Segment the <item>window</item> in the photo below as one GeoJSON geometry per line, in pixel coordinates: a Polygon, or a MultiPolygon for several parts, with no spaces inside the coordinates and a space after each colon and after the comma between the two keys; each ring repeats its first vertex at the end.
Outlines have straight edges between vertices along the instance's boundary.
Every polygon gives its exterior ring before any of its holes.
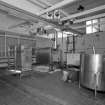
{"type": "Polygon", "coordinates": [[[94,33],[99,31],[99,20],[97,19],[92,20],[86,21],[86,32],[87,34],[94,33]]]}
{"type": "Polygon", "coordinates": [[[105,18],[101,18],[100,21],[100,31],[105,31],[105,18]]]}
{"type": "Polygon", "coordinates": [[[63,32],[58,32],[58,38],[60,38],[64,37],[62,38],[66,37],[68,37],[66,36],[68,35],[63,32]]]}
{"type": "Polygon", "coordinates": [[[75,35],[71,32],[68,32],[64,31],[62,32],[58,32],[58,38],[63,38],[61,37],[65,38],[69,35],[70,36],[75,35]]]}

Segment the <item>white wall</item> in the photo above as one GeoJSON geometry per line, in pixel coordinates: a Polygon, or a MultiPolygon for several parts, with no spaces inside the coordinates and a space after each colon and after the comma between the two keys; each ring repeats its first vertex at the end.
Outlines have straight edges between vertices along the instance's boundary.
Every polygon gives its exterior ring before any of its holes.
{"type": "Polygon", "coordinates": [[[18,19],[7,14],[2,14],[4,13],[1,14],[0,12],[0,30],[4,30],[18,33],[24,34],[28,34],[28,31],[23,28],[18,27],[9,29],[11,26],[14,26],[19,24],[23,22],[22,20],[18,19]]]}
{"type": "Polygon", "coordinates": [[[96,51],[96,53],[105,53],[105,32],[100,32],[96,33],[88,35],[83,35],[85,36],[78,38],[80,37],[76,38],[76,52],[83,52],[81,51],[88,53],[93,53],[92,47],[94,44],[96,51]]]}

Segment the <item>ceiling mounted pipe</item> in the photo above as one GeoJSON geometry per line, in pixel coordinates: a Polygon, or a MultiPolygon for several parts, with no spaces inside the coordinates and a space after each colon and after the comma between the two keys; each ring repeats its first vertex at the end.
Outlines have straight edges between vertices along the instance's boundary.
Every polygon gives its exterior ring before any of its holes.
{"type": "Polygon", "coordinates": [[[85,10],[81,12],[74,14],[72,14],[68,16],[61,19],[61,21],[63,21],[71,19],[82,16],[89,14],[94,13],[98,11],[104,10],[105,9],[105,5],[102,5],[88,10],[85,10]]]}
{"type": "MultiPolygon", "coordinates": [[[[55,27],[59,28],[59,29],[63,30],[67,29],[69,31],[75,34],[79,35],[83,35],[84,33],[77,31],[76,30],[66,26],[66,27],[65,29],[65,26],[63,26],[59,24],[58,23],[51,20],[49,20],[47,19],[32,13],[27,10],[23,9],[20,8],[13,5],[8,2],[4,2],[3,0],[0,0],[0,5],[4,6],[17,11],[25,14],[30,16],[34,18],[38,18],[37,19],[42,21],[45,22],[46,22],[54,26],[55,27]]],[[[75,0],[73,0],[73,1],[74,1],[75,0]]]]}
{"type": "Polygon", "coordinates": [[[39,13],[38,15],[42,15],[46,13],[54,10],[62,7],[69,4],[77,1],[78,0],[64,0],[60,2],[44,10],[39,13]]]}

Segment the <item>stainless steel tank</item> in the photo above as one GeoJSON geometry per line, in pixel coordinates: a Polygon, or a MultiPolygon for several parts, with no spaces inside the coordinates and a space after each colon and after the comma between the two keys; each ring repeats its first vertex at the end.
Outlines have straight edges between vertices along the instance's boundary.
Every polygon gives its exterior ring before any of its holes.
{"type": "Polygon", "coordinates": [[[80,80],[80,84],[85,87],[92,89],[97,89],[99,91],[105,91],[105,55],[101,54],[82,54],[81,57],[81,65],[80,80]]]}

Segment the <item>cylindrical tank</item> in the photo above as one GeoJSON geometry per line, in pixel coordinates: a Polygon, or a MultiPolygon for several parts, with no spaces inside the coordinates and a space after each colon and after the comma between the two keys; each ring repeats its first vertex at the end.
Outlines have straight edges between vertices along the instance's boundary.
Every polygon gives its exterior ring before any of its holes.
{"type": "Polygon", "coordinates": [[[80,84],[85,87],[92,89],[97,89],[99,91],[105,91],[105,55],[101,54],[82,54],[81,57],[81,65],[80,80],[80,84]]]}

